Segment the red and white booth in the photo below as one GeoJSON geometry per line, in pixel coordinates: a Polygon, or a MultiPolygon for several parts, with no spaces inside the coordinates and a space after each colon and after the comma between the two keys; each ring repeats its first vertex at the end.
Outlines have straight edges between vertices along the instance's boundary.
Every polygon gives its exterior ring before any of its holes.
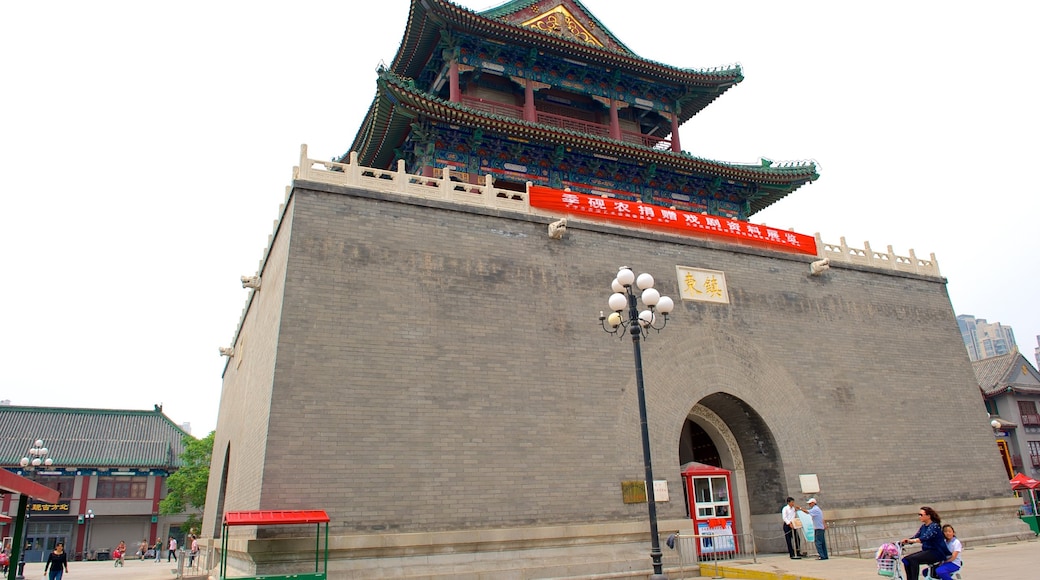
{"type": "Polygon", "coordinates": [[[731,499],[731,472],[725,469],[695,462],[683,465],[682,474],[690,515],[692,519],[695,533],[698,537],[697,546],[698,557],[710,554],[736,553],[739,549],[735,531],[734,510],[731,499]]]}

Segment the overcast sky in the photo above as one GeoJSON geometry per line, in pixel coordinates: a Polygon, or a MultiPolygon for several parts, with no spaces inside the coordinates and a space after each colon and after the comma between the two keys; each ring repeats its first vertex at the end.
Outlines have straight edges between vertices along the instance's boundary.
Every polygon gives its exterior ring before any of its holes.
{"type": "MultiPolygon", "coordinates": [[[[408,0],[311,2],[76,2],[5,2],[0,8],[0,256],[0,396],[13,404],[145,409],[162,402],[166,414],[201,437],[215,428],[223,362],[217,347],[229,345],[247,297],[238,277],[255,273],[303,142],[313,158],[329,159],[349,147],[374,94],[377,65],[392,62],[406,24],[408,0]]],[[[816,160],[822,178],[753,217],[752,221],[823,236],[824,241],[893,248],[898,255],[936,256],[956,311],[1012,326],[1030,361],[1039,331],[1036,167],[1040,118],[1035,100],[1040,8],[1032,2],[951,3],[798,1],[585,0],[584,4],[626,45],[642,57],[681,67],[704,68],[740,63],[746,79],[680,128],[682,147],[697,156],[733,162],[816,160]]],[[[479,11],[499,4],[480,0],[459,3],[479,11]]]]}

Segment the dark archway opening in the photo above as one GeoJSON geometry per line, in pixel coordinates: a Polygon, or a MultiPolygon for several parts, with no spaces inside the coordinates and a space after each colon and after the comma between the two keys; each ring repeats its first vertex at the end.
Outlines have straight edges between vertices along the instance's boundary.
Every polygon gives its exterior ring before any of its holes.
{"type": "Polygon", "coordinates": [[[685,465],[690,462],[696,462],[717,467],[723,467],[719,451],[708,433],[696,423],[688,419],[684,425],[680,439],[679,454],[679,465],[685,465]]]}

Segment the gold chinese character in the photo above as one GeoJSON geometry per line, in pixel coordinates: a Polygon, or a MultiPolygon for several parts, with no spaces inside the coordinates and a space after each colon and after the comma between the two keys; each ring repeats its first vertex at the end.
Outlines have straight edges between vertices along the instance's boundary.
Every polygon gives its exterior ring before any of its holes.
{"type": "Polygon", "coordinates": [[[684,281],[686,289],[694,293],[698,294],[702,294],[703,292],[696,288],[697,281],[693,274],[688,272],[684,277],[684,281]]]}
{"type": "Polygon", "coordinates": [[[717,297],[722,297],[722,292],[718,284],[718,280],[714,275],[708,277],[705,281],[705,288],[709,295],[717,297]]]}

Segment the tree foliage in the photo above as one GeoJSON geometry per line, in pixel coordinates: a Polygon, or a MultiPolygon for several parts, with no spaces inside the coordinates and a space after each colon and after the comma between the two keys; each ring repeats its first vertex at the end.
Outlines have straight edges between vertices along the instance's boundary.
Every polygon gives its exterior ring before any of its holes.
{"type": "MultiPolygon", "coordinates": [[[[205,507],[211,459],[215,436],[215,430],[204,438],[198,439],[186,435],[183,440],[184,451],[181,455],[182,466],[167,478],[167,496],[160,501],[159,510],[161,515],[170,515],[183,513],[189,508],[201,509],[205,507]]],[[[199,528],[201,523],[195,515],[191,514],[185,524],[188,529],[199,528]]]]}

